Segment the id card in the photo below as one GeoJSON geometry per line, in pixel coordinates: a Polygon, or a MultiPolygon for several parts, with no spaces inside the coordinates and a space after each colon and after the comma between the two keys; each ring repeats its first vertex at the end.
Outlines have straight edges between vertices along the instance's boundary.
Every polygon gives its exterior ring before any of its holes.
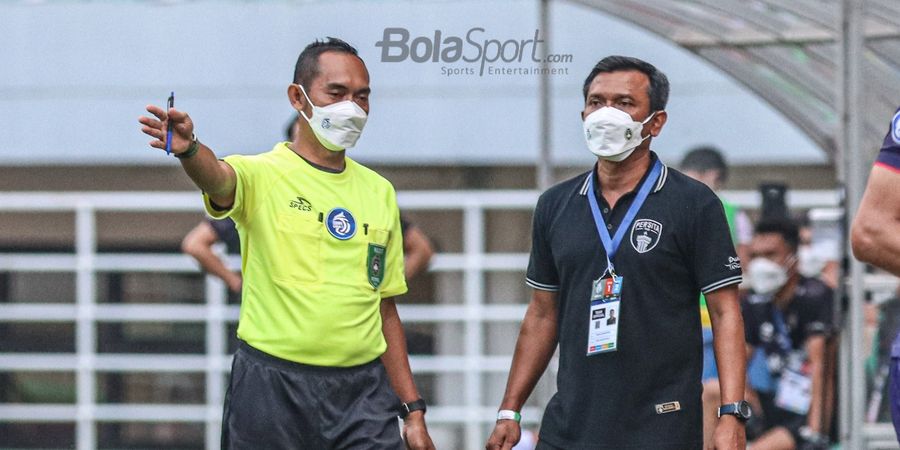
{"type": "Polygon", "coordinates": [[[621,303],[622,277],[613,275],[609,277],[595,280],[592,287],[589,317],[589,326],[587,348],[587,355],[617,351],[617,337],[621,303]]]}
{"type": "Polygon", "coordinates": [[[811,401],[812,381],[810,377],[792,370],[784,370],[779,381],[775,401],[776,405],[782,409],[802,415],[807,414],[811,401]]]}

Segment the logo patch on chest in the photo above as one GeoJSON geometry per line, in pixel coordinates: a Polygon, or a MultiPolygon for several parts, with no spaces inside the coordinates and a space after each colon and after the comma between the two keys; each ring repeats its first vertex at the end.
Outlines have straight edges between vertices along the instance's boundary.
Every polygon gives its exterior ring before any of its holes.
{"type": "Polygon", "coordinates": [[[892,139],[895,144],[900,144],[900,111],[893,116],[891,126],[892,131],[891,135],[892,139]]]}
{"type": "Polygon", "coordinates": [[[352,238],[356,231],[356,222],[349,210],[342,208],[333,208],[328,214],[325,223],[327,229],[332,236],[340,240],[346,240],[352,238]]]}
{"type": "Polygon", "coordinates": [[[660,239],[662,229],[662,225],[656,221],[648,219],[639,219],[633,224],[630,236],[630,241],[633,248],[639,253],[645,253],[653,249],[658,243],[660,239]]]}

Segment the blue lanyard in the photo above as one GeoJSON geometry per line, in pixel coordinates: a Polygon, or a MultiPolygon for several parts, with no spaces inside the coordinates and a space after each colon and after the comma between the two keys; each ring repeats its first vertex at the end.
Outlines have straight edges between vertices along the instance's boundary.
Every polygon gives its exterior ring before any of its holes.
{"type": "Polygon", "coordinates": [[[772,309],[773,322],[778,335],[777,342],[780,349],[785,355],[789,354],[792,350],[792,342],[782,313],[774,303],[774,299],[771,305],[772,309]]]}
{"type": "Polygon", "coordinates": [[[607,272],[614,275],[614,267],[612,262],[616,252],[627,230],[647,198],[652,188],[656,182],[662,169],[662,163],[657,159],[651,170],[649,175],[644,181],[631,205],[627,211],[625,216],[616,231],[615,236],[611,238],[599,209],[598,203],[594,193],[593,182],[594,174],[589,174],[587,193],[591,210],[596,227],[607,256],[607,272]]]}

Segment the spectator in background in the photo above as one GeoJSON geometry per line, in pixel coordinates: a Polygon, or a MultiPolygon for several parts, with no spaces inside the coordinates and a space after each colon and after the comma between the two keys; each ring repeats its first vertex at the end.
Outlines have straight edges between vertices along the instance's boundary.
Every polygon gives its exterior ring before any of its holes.
{"type": "Polygon", "coordinates": [[[226,253],[230,255],[240,255],[240,243],[238,234],[232,219],[216,220],[209,218],[205,218],[192,229],[184,238],[181,244],[182,251],[191,256],[200,264],[202,270],[219,278],[223,281],[231,292],[237,293],[241,292],[242,280],[240,272],[231,270],[227,266],[227,262],[214,252],[213,247],[218,241],[226,244],[226,253]]]}
{"type": "MultiPolygon", "coordinates": [[[[720,151],[714,147],[702,146],[691,150],[684,156],[679,169],[685,174],[703,183],[718,194],[727,181],[729,173],[728,165],[720,151]]],[[[738,256],[741,260],[745,262],[748,249],[753,233],[753,225],[746,213],[720,196],[738,256]]]]}
{"type": "Polygon", "coordinates": [[[799,222],[800,226],[799,230],[800,242],[798,250],[798,271],[804,276],[810,278],[819,278],[832,289],[836,289],[840,274],[840,265],[838,260],[839,250],[839,243],[834,237],[817,235],[810,220],[809,213],[801,215],[799,222]]]}
{"type": "MultiPolygon", "coordinates": [[[[225,243],[228,255],[240,255],[240,242],[234,221],[229,218],[221,220],[205,218],[192,229],[184,238],[181,244],[182,251],[195,259],[204,271],[221,279],[232,293],[239,293],[242,285],[242,279],[240,272],[229,269],[226,262],[214,252],[213,247],[217,242],[225,243]]],[[[404,269],[405,279],[410,280],[427,268],[434,252],[430,239],[417,227],[401,216],[401,228],[403,237],[404,269]]],[[[285,136],[288,142],[293,142],[300,125],[299,118],[290,120],[286,127],[285,136]]]]}
{"type": "MultiPolygon", "coordinates": [[[[759,347],[765,352],[769,374],[774,382],[774,389],[768,392],[759,391],[747,393],[757,412],[748,424],[748,447],[764,449],[827,449],[828,440],[822,433],[824,405],[824,363],[826,338],[830,330],[833,291],[819,279],[803,277],[797,270],[797,253],[799,234],[797,226],[788,219],[763,219],[757,226],[750,248],[750,261],[747,268],[750,291],[741,304],[749,356],[759,347]],[[761,434],[755,437],[751,431],[760,430],[761,434]]],[[[708,407],[718,404],[714,389],[704,389],[704,399],[708,407]]]]}

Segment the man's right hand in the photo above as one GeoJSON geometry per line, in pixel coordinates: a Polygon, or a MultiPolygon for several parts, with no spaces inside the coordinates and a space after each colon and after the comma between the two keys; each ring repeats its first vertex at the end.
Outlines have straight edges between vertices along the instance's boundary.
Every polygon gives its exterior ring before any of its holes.
{"type": "Polygon", "coordinates": [[[514,420],[498,420],[494,429],[486,445],[486,450],[509,450],[519,442],[521,435],[521,427],[519,423],[514,420]]]}
{"type": "Polygon", "coordinates": [[[145,109],[155,117],[140,116],[139,121],[143,126],[140,131],[156,139],[150,142],[150,146],[163,150],[166,148],[167,126],[166,120],[168,119],[168,126],[172,126],[173,134],[172,141],[170,149],[175,155],[186,151],[190,145],[192,139],[194,126],[188,114],[172,108],[167,111],[153,105],[148,105],[145,109]]]}

